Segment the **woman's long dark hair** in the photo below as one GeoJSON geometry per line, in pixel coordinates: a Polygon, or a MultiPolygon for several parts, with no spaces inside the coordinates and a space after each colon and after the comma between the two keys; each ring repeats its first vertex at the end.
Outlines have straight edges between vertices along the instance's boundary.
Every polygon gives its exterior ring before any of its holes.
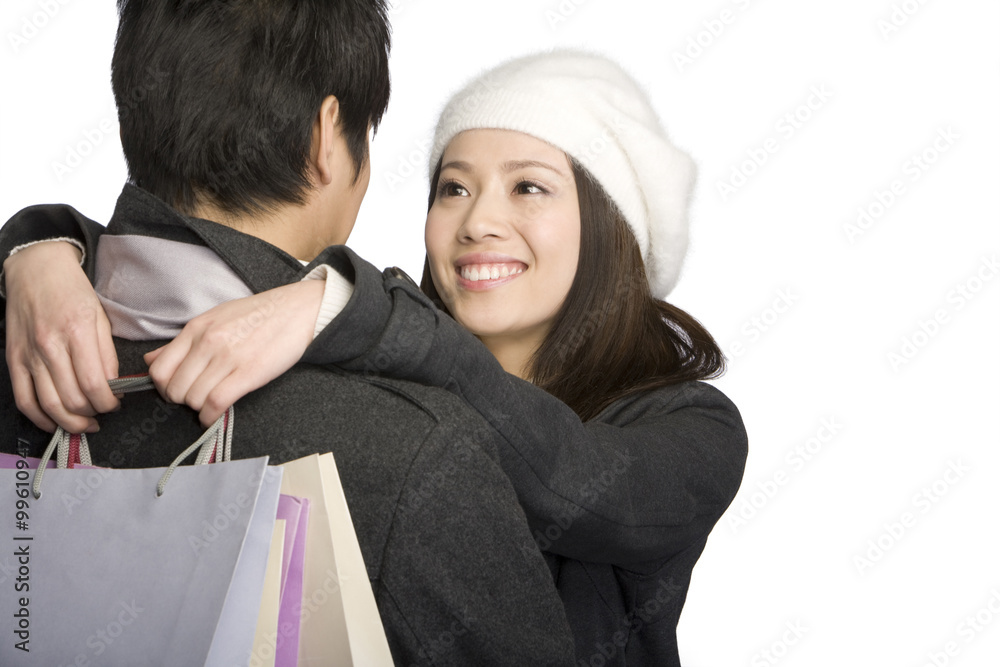
{"type": "MultiPolygon", "coordinates": [[[[713,338],[697,320],[681,309],[655,298],[650,291],[640,249],[622,214],[600,184],[576,160],[571,161],[578,194],[581,223],[580,253],[577,274],[547,336],[529,361],[529,379],[570,406],[586,422],[613,402],[627,395],[685,381],[714,378],[724,373],[725,357],[713,338]]],[[[441,306],[426,259],[420,289],[441,306]]],[[[440,163],[432,181],[429,207],[433,204],[440,174],[440,163]]]]}

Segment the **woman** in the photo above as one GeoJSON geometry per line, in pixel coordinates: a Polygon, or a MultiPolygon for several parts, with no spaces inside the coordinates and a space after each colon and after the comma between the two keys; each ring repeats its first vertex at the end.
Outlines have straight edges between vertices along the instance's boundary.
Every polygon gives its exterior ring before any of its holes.
{"type": "MultiPolygon", "coordinates": [[[[427,255],[421,292],[398,269],[380,273],[344,247],[336,254],[338,272],[353,280],[353,293],[341,312],[307,345],[284,356],[360,372],[383,374],[445,387],[475,407],[504,439],[500,463],[514,484],[539,548],[545,553],[574,631],[580,664],[679,665],[676,626],[694,567],[710,531],[738,491],[746,455],[746,435],[737,409],[719,390],[697,381],[720,374],[724,358],[711,336],[691,316],[661,300],[675,284],[686,247],[686,209],[694,171],[689,158],[670,144],[644,93],[617,65],[596,56],[571,51],[518,58],[487,73],[454,96],[440,118],[431,155],[431,189],[425,236],[427,255]]],[[[291,363],[254,374],[262,350],[288,347],[292,329],[313,325],[320,295],[299,284],[228,304],[192,320],[179,337],[148,357],[151,374],[167,397],[193,406],[207,422],[234,400],[282,373],[291,363]],[[275,302],[279,311],[248,330],[246,315],[275,302]]]]}

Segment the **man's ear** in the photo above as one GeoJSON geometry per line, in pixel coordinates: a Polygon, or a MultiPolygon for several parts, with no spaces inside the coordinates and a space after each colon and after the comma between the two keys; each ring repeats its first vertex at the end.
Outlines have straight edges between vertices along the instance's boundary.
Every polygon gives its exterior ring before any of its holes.
{"type": "Polygon", "coordinates": [[[339,118],[339,100],[334,96],[330,95],[324,99],[314,122],[311,154],[313,163],[320,184],[327,185],[331,183],[338,168],[344,167],[338,163],[337,148],[337,139],[340,135],[339,118]]]}

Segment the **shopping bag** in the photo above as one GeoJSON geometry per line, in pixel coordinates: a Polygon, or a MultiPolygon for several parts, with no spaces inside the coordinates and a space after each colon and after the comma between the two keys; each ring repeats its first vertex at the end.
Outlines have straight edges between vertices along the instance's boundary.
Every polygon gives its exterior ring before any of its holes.
{"type": "Polygon", "coordinates": [[[253,509],[247,532],[225,600],[223,609],[214,635],[206,665],[225,667],[234,667],[247,664],[246,658],[253,645],[258,615],[261,604],[266,571],[270,551],[283,471],[279,467],[267,466],[264,470],[259,496],[253,509]]]}
{"type": "Polygon", "coordinates": [[[277,634],[281,589],[281,575],[285,536],[285,520],[279,518],[275,521],[265,577],[261,602],[257,620],[252,652],[253,658],[247,662],[252,667],[275,667],[275,652],[268,643],[268,639],[277,634]]]}
{"type": "Polygon", "coordinates": [[[301,609],[307,528],[309,517],[309,499],[286,495],[282,495],[279,504],[279,516],[285,516],[286,524],[294,527],[286,533],[285,554],[283,572],[277,637],[281,637],[281,641],[276,643],[276,667],[296,667],[298,661],[300,634],[301,609]],[[286,503],[283,513],[280,502],[286,503]]]}
{"type": "MultiPolygon", "coordinates": [[[[277,519],[285,522],[286,526],[283,536],[283,556],[280,575],[281,589],[280,594],[283,596],[288,576],[288,571],[291,564],[291,557],[302,514],[304,500],[293,496],[280,494],[277,515],[277,519]]],[[[302,529],[305,530],[305,524],[302,524],[302,529]]]]}
{"type": "Polygon", "coordinates": [[[309,499],[309,504],[302,592],[298,665],[302,667],[320,665],[368,667],[391,666],[393,662],[333,456],[325,452],[283,464],[282,493],[309,499]]]}
{"type": "MultiPolygon", "coordinates": [[[[13,511],[0,522],[0,543],[15,556],[16,576],[5,583],[7,590],[0,597],[0,665],[110,665],[235,665],[251,651],[282,475],[263,458],[194,466],[124,470],[91,468],[49,469],[41,467],[34,470],[26,459],[15,462],[15,469],[0,469],[0,496],[13,511]]],[[[211,452],[201,440],[200,463],[216,455],[219,432],[211,452]]]]}
{"type": "MultiPolygon", "coordinates": [[[[246,662],[250,667],[296,667],[298,659],[299,627],[302,597],[302,574],[304,558],[306,529],[308,518],[308,500],[282,494],[279,499],[276,524],[281,524],[283,528],[279,546],[272,542],[271,557],[277,554],[278,590],[271,592],[271,598],[266,592],[262,604],[252,653],[246,662]]],[[[270,558],[267,571],[271,570],[270,558]]]]}

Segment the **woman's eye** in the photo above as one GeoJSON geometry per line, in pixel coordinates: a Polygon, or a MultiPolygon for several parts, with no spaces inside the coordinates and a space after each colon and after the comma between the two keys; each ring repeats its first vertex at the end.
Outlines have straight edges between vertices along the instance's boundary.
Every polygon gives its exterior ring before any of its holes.
{"type": "Polygon", "coordinates": [[[453,181],[442,182],[439,186],[438,191],[439,196],[443,196],[447,197],[454,196],[463,196],[467,194],[467,191],[464,187],[453,181]]]}
{"type": "Polygon", "coordinates": [[[536,183],[529,181],[521,181],[516,185],[515,190],[518,194],[543,194],[547,192],[546,190],[536,183]]]}

